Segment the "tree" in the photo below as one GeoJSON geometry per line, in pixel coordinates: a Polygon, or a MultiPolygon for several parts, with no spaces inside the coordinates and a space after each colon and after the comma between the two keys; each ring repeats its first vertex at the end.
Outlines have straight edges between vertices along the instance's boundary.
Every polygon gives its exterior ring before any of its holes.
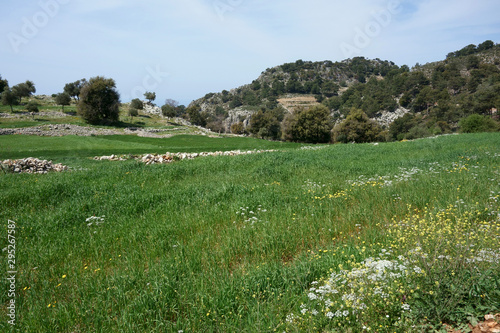
{"type": "Polygon", "coordinates": [[[18,97],[13,93],[11,89],[8,88],[2,92],[2,104],[5,105],[9,105],[11,109],[11,112],[13,112],[13,105],[17,105],[18,103],[18,97]]]}
{"type": "Polygon", "coordinates": [[[412,128],[418,124],[414,115],[409,112],[402,117],[396,119],[390,124],[389,129],[389,134],[392,139],[397,140],[404,140],[405,136],[410,130],[412,128]]]}
{"type": "Polygon", "coordinates": [[[205,117],[200,113],[201,108],[197,105],[193,105],[193,106],[188,107],[186,111],[189,117],[189,120],[192,124],[200,126],[205,126],[207,122],[205,117]]]}
{"type": "Polygon", "coordinates": [[[8,81],[6,79],[2,79],[1,74],[0,77],[0,96],[4,90],[8,89],[9,85],[8,86],[8,81]]]}
{"type": "Polygon", "coordinates": [[[156,93],[154,92],[146,92],[145,91],[144,96],[149,102],[149,103],[153,104],[152,103],[156,98],[156,93]]]}
{"type": "Polygon", "coordinates": [[[267,111],[262,109],[254,114],[252,116],[250,120],[250,127],[249,132],[256,136],[261,138],[278,139],[281,137],[281,128],[279,120],[273,115],[271,111],[267,111]]]}
{"type": "Polygon", "coordinates": [[[20,104],[22,97],[28,97],[32,95],[32,94],[36,92],[35,84],[31,81],[27,80],[26,82],[18,84],[12,87],[12,91],[17,98],[20,104]]]}
{"type": "Polygon", "coordinates": [[[143,109],[144,105],[142,101],[140,99],[136,98],[134,100],[133,98],[130,104],[130,107],[135,109],[138,110],[143,109]]]}
{"type": "Polygon", "coordinates": [[[179,106],[179,102],[175,100],[171,99],[166,99],[165,101],[165,105],[168,105],[173,107],[174,108],[178,107],[179,106]]]}
{"type": "Polygon", "coordinates": [[[120,99],[119,94],[116,89],[116,85],[114,79],[109,79],[98,76],[92,78],[81,88],[80,99],[78,105],[78,114],[87,122],[93,124],[99,123],[103,121],[117,121],[119,117],[119,109],[120,99]]]}
{"type": "Polygon", "coordinates": [[[232,109],[240,106],[244,104],[243,103],[240,97],[236,95],[237,96],[234,96],[229,105],[230,108],[232,109]]]}
{"type": "Polygon", "coordinates": [[[308,109],[296,111],[296,113],[288,116],[285,120],[284,131],[284,137],[289,140],[294,141],[312,143],[326,143],[330,141],[331,119],[328,108],[323,105],[319,105],[308,109]]]}
{"type": "Polygon", "coordinates": [[[343,122],[337,125],[333,130],[333,137],[335,142],[341,142],[345,143],[350,142],[364,143],[377,141],[382,139],[380,126],[374,121],[368,118],[368,117],[362,110],[353,108],[350,113],[343,122]]]}
{"type": "Polygon", "coordinates": [[[66,105],[70,105],[71,100],[71,96],[68,93],[64,92],[56,95],[55,100],[56,104],[62,106],[62,112],[64,112],[64,106],[66,105]]]}
{"type": "Polygon", "coordinates": [[[177,115],[176,108],[171,105],[167,104],[166,104],[161,107],[161,108],[163,116],[171,118],[176,116],[177,115]]]}
{"type": "Polygon", "coordinates": [[[87,82],[85,78],[81,79],[71,83],[67,83],[64,87],[64,92],[68,94],[69,96],[75,98],[78,102],[81,89],[86,83],[87,82]]]}

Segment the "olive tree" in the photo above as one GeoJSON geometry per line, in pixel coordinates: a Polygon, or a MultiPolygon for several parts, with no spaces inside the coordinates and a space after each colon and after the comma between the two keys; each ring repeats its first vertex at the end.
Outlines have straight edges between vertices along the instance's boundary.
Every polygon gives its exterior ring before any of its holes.
{"type": "Polygon", "coordinates": [[[96,124],[105,121],[117,121],[119,117],[120,96],[116,88],[116,84],[113,79],[109,79],[99,76],[91,78],[81,89],[77,112],[87,123],[96,124]]]}
{"type": "Polygon", "coordinates": [[[55,100],[56,104],[62,106],[62,110],[64,113],[64,106],[66,105],[70,105],[71,100],[71,96],[68,93],[64,92],[56,95],[55,100]]]}

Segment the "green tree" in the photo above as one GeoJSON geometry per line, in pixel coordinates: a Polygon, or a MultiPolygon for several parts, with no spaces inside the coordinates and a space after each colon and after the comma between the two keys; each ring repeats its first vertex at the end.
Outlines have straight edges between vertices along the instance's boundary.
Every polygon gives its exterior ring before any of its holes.
{"type": "Polygon", "coordinates": [[[281,136],[281,126],[279,121],[276,116],[272,114],[272,112],[261,109],[261,110],[251,116],[249,132],[258,137],[268,139],[279,139],[281,136]]]}
{"type": "Polygon", "coordinates": [[[152,103],[156,98],[156,93],[154,92],[146,92],[145,91],[144,96],[149,102],[150,103],[152,103]]]}
{"type": "Polygon", "coordinates": [[[353,108],[350,113],[343,122],[337,125],[333,130],[333,137],[335,142],[344,142],[342,143],[352,142],[361,143],[379,141],[383,140],[381,127],[376,122],[368,118],[368,117],[362,110],[353,108]]]}
{"type": "Polygon", "coordinates": [[[284,122],[284,136],[287,140],[300,142],[315,143],[326,143],[330,141],[330,134],[332,126],[331,123],[331,119],[328,108],[323,105],[318,105],[311,108],[303,110],[299,110],[294,114],[287,117],[284,122]]]}
{"type": "Polygon", "coordinates": [[[9,105],[11,109],[11,112],[13,112],[13,105],[17,105],[18,103],[18,97],[13,93],[11,89],[8,88],[3,91],[1,97],[3,106],[4,105],[9,105]]]}
{"type": "Polygon", "coordinates": [[[232,109],[240,106],[243,105],[242,99],[239,96],[235,95],[232,99],[229,105],[230,108],[232,109]]]}
{"type": "Polygon", "coordinates": [[[85,84],[87,82],[85,78],[81,79],[74,82],[65,84],[64,88],[64,92],[68,94],[69,96],[75,98],[78,102],[81,89],[85,84]]]}
{"type": "Polygon", "coordinates": [[[166,104],[161,107],[162,113],[163,116],[168,117],[176,117],[177,114],[176,109],[176,108],[170,105],[166,104]]]}
{"type": "Polygon", "coordinates": [[[20,104],[22,97],[28,97],[32,95],[32,94],[36,92],[35,84],[31,81],[27,80],[26,82],[18,84],[12,87],[12,91],[17,98],[20,104]]]}
{"type": "Polygon", "coordinates": [[[71,99],[71,97],[67,92],[63,92],[56,95],[55,100],[56,104],[62,106],[62,112],[64,112],[64,106],[66,105],[70,105],[71,99]]]}
{"type": "Polygon", "coordinates": [[[416,117],[411,113],[407,113],[402,117],[396,119],[390,124],[389,129],[389,136],[394,140],[403,140],[410,129],[417,125],[416,117]]]}
{"type": "Polygon", "coordinates": [[[9,88],[8,81],[6,79],[2,79],[1,74],[0,77],[0,95],[1,95],[3,91],[9,88]]]}
{"type": "Polygon", "coordinates": [[[199,105],[193,105],[189,107],[188,107],[186,111],[189,117],[189,120],[192,124],[200,126],[206,126],[207,121],[205,117],[201,114],[201,109],[199,105]]]}
{"type": "Polygon", "coordinates": [[[101,122],[116,121],[119,119],[119,114],[120,96],[116,89],[116,84],[113,79],[109,79],[99,76],[91,78],[81,89],[78,105],[78,113],[87,123],[96,124],[101,122]]]}
{"type": "Polygon", "coordinates": [[[330,97],[337,95],[338,92],[340,88],[340,86],[333,81],[326,81],[322,84],[321,88],[321,91],[325,96],[330,97]]]}
{"type": "Polygon", "coordinates": [[[142,101],[140,99],[136,98],[131,100],[130,107],[135,109],[139,110],[143,109],[144,105],[142,101]]]}

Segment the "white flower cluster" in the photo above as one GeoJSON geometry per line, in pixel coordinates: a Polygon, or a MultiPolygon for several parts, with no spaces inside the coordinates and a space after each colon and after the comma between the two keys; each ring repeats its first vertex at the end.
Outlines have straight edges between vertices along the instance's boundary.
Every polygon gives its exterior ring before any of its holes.
{"type": "MultiPolygon", "coordinates": [[[[393,281],[407,275],[412,271],[419,272],[423,272],[419,267],[411,265],[409,261],[403,256],[399,256],[397,260],[389,260],[392,251],[382,250],[378,257],[365,259],[359,266],[348,270],[341,270],[333,273],[320,286],[318,281],[314,281],[307,295],[310,301],[311,310],[305,305],[301,306],[301,314],[303,315],[310,311],[314,315],[323,312],[326,317],[330,319],[355,315],[367,308],[366,301],[373,302],[374,298],[387,299],[389,296],[388,292],[389,284],[393,281]],[[368,299],[363,290],[372,289],[373,293],[368,299]],[[331,308],[335,303],[338,309],[332,310],[331,308]],[[337,299],[337,302],[332,302],[333,298],[337,299]],[[316,311],[319,307],[320,311],[316,311]]],[[[409,305],[403,304],[402,311],[410,311],[409,305]]],[[[414,252],[421,254],[420,249],[414,252]]]]}
{"type": "Polygon", "coordinates": [[[495,251],[491,249],[485,249],[478,251],[478,252],[475,257],[474,257],[470,259],[466,259],[466,262],[469,263],[481,262],[496,263],[496,264],[500,263],[500,253],[499,251],[495,251]]]}
{"type": "Polygon", "coordinates": [[[308,179],[309,180],[304,181],[303,189],[308,190],[319,190],[326,186],[326,184],[322,184],[321,182],[315,182],[308,179]]]}
{"type": "MultiPolygon", "coordinates": [[[[269,223],[269,221],[265,221],[261,216],[262,214],[267,212],[267,209],[263,209],[261,204],[255,209],[255,211],[250,209],[249,207],[240,207],[239,211],[235,212],[237,213],[235,214],[240,216],[244,219],[243,222],[245,225],[242,227],[245,228],[247,224],[248,225],[249,225],[253,228],[255,223],[269,223]]],[[[236,221],[233,221],[233,224],[236,224],[236,221]]]]}
{"type": "Polygon", "coordinates": [[[104,221],[105,216],[104,215],[100,217],[98,216],[92,216],[86,219],[85,222],[86,222],[88,227],[90,227],[93,225],[97,226],[105,222],[104,221]]]}

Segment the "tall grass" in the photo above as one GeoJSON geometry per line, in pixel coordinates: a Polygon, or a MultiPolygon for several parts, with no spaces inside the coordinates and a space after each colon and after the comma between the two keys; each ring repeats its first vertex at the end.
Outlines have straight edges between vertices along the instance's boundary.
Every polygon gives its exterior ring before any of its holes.
{"type": "MultiPolygon", "coordinates": [[[[2,152],[4,158],[30,151],[71,163],[73,171],[48,175],[6,174],[0,177],[3,232],[0,242],[2,249],[7,245],[7,219],[17,221],[17,324],[13,329],[2,314],[0,326],[1,331],[46,332],[124,331],[129,332],[190,332],[342,331],[366,327],[368,320],[382,331],[402,331],[414,325],[437,325],[445,319],[458,325],[468,316],[478,316],[483,312],[500,308],[494,286],[498,263],[482,266],[481,272],[493,278],[481,287],[481,303],[466,297],[454,303],[468,314],[434,316],[418,309],[438,307],[427,292],[434,291],[424,280],[400,280],[407,285],[419,283],[426,292],[410,304],[413,314],[403,323],[391,318],[401,310],[400,297],[391,298],[392,303],[374,305],[368,317],[349,316],[351,322],[331,320],[324,313],[319,321],[308,304],[309,318],[302,317],[310,288],[326,281],[332,273],[348,272],[387,251],[393,254],[388,260],[394,260],[417,243],[419,234],[408,236],[408,243],[398,241],[400,221],[436,221],[440,210],[456,204],[455,219],[464,220],[464,215],[488,208],[488,212],[468,220],[469,225],[490,225],[488,246],[494,251],[499,251],[497,222],[499,186],[498,175],[500,138],[496,133],[442,137],[418,141],[375,145],[337,145],[231,157],[209,157],[163,165],[145,165],[136,161],[100,162],[81,157],[68,157],[66,150],[57,148],[52,151],[33,142],[2,152]],[[102,217],[103,223],[91,223],[90,216],[102,217]],[[390,310],[391,320],[385,318],[390,310]]],[[[118,154],[128,146],[136,152],[150,152],[154,144],[160,152],[170,150],[166,141],[128,142],[117,137],[109,140],[118,154]]],[[[66,138],[74,143],[91,144],[90,155],[105,151],[99,148],[102,138],[66,138]]],[[[219,141],[201,140],[195,149],[216,149],[219,141]]],[[[169,147],[188,151],[194,141],[182,144],[182,137],[169,147]]],[[[444,237],[436,229],[425,237],[434,235],[436,239],[426,251],[444,237]]],[[[430,265],[427,276],[434,276],[432,260],[417,265],[430,265]]],[[[3,314],[9,298],[3,292],[1,298],[3,314]]],[[[439,296],[443,301],[450,291],[443,287],[439,296]]],[[[8,290],[7,281],[1,280],[1,290],[8,290]]],[[[261,141],[247,141],[250,146],[261,141]]],[[[5,264],[0,273],[5,276],[5,264]]]]}

